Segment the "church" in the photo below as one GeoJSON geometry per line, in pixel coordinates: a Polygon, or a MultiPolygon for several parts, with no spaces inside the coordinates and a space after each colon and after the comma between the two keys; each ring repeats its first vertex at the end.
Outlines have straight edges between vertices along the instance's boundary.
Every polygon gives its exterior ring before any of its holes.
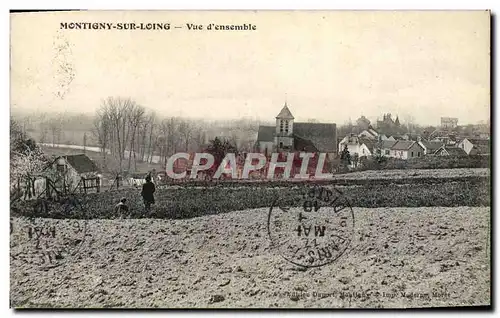
{"type": "Polygon", "coordinates": [[[337,140],[336,123],[306,123],[294,122],[294,118],[286,102],[284,106],[276,117],[276,122],[275,126],[260,126],[258,133],[256,145],[258,151],[267,155],[276,152],[317,152],[329,154],[329,157],[334,157],[337,152],[336,140],[337,140]]]}

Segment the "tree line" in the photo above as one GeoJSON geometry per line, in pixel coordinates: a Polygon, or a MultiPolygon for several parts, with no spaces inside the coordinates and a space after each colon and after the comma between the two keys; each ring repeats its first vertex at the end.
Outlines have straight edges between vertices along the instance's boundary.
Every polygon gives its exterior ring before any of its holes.
{"type": "MultiPolygon", "coordinates": [[[[101,150],[104,161],[108,163],[115,162],[115,170],[131,170],[133,164],[140,161],[151,163],[155,160],[156,163],[165,164],[169,156],[178,152],[193,152],[206,150],[210,142],[218,133],[207,121],[197,120],[175,117],[163,117],[139,104],[131,98],[115,97],[109,97],[103,101],[97,110],[93,121],[92,136],[101,150]]],[[[247,121],[236,125],[233,121],[231,126],[236,128],[229,129],[219,122],[219,129],[228,135],[223,139],[227,139],[242,151],[250,151],[255,140],[252,132],[258,130],[258,122],[247,121]]]]}

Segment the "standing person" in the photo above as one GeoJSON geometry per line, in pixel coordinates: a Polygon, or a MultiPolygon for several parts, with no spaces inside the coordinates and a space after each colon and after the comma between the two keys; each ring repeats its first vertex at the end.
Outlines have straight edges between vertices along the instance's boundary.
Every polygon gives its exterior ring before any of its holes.
{"type": "Polygon", "coordinates": [[[126,198],[123,197],[120,201],[115,207],[115,213],[116,215],[120,215],[120,218],[123,218],[124,214],[128,213],[129,209],[127,205],[126,204],[126,198]]]}
{"type": "Polygon", "coordinates": [[[141,194],[143,198],[145,206],[146,211],[149,212],[151,204],[154,204],[155,202],[154,198],[155,186],[153,182],[151,182],[151,176],[150,174],[145,178],[146,182],[147,183],[143,184],[143,185],[141,194]]]}

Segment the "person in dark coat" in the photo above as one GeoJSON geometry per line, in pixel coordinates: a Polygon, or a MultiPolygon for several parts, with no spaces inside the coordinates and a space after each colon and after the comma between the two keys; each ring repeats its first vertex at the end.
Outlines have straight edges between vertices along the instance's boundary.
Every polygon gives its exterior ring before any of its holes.
{"type": "Polygon", "coordinates": [[[153,182],[151,180],[151,175],[148,175],[145,180],[146,180],[146,183],[144,184],[143,185],[141,194],[145,205],[146,211],[150,211],[151,204],[155,204],[154,194],[155,190],[155,186],[153,182]]]}

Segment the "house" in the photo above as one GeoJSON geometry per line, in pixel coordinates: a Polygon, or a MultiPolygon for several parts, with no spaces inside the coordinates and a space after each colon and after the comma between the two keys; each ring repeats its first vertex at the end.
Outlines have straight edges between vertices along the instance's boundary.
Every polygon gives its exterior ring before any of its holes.
{"type": "Polygon", "coordinates": [[[465,156],[467,155],[465,151],[461,148],[457,147],[447,147],[444,145],[443,145],[433,153],[435,154],[433,155],[442,156],[465,156]]]}
{"type": "Polygon", "coordinates": [[[352,154],[359,151],[359,137],[353,134],[351,134],[346,136],[339,142],[338,147],[338,152],[341,153],[346,145],[347,145],[347,149],[351,155],[352,154]]]}
{"type": "Polygon", "coordinates": [[[444,130],[435,130],[428,136],[428,140],[436,142],[440,142],[443,144],[450,145],[454,145],[456,144],[456,140],[457,138],[455,133],[444,130]]]}
{"type": "Polygon", "coordinates": [[[372,156],[373,147],[376,141],[369,138],[361,138],[355,135],[354,133],[343,138],[339,143],[338,149],[339,153],[342,152],[346,145],[349,153],[352,157],[356,153],[359,157],[366,156],[372,156]]]}
{"type": "Polygon", "coordinates": [[[375,146],[377,151],[383,156],[402,159],[408,159],[416,157],[420,157],[424,155],[424,149],[418,142],[414,141],[408,141],[402,140],[392,141],[386,140],[378,142],[375,146]]]}
{"type": "Polygon", "coordinates": [[[55,185],[59,188],[69,189],[70,191],[79,187],[84,188],[100,188],[101,182],[101,178],[100,171],[96,164],[85,154],[80,154],[76,155],[70,155],[60,156],[53,160],[49,167],[56,176],[55,185]],[[86,180],[90,180],[87,185],[86,180]]]}
{"type": "Polygon", "coordinates": [[[458,122],[458,118],[445,117],[441,117],[441,128],[446,130],[451,129],[455,129],[457,126],[458,122]]]}
{"type": "Polygon", "coordinates": [[[389,157],[391,154],[391,150],[392,146],[397,142],[393,140],[381,140],[375,144],[376,150],[374,150],[374,153],[381,156],[385,156],[389,157]]]}
{"type": "Polygon", "coordinates": [[[368,129],[364,130],[360,133],[359,132],[358,137],[362,137],[377,140],[379,135],[371,126],[368,129]]]}
{"type": "Polygon", "coordinates": [[[466,154],[471,155],[485,155],[490,154],[490,140],[484,139],[479,139],[465,138],[458,142],[457,147],[458,147],[464,150],[466,154]]]}
{"type": "Polygon", "coordinates": [[[336,123],[308,123],[294,122],[294,118],[286,102],[284,106],[276,117],[276,122],[275,126],[260,126],[258,132],[256,144],[257,149],[262,153],[269,154],[273,152],[292,152],[299,151],[328,153],[331,158],[337,153],[337,148],[336,123]]]}
{"type": "Polygon", "coordinates": [[[416,134],[408,133],[406,133],[401,136],[402,138],[402,140],[414,141],[418,141],[421,140],[421,136],[416,134]]]}
{"type": "Polygon", "coordinates": [[[424,151],[424,155],[431,155],[435,153],[442,145],[443,147],[443,143],[438,141],[439,142],[429,141],[419,141],[420,146],[423,147],[424,151]]]}
{"type": "Polygon", "coordinates": [[[491,138],[490,137],[490,133],[486,132],[488,133],[479,133],[478,136],[479,139],[483,139],[483,140],[491,138]]]}
{"type": "Polygon", "coordinates": [[[408,159],[412,158],[421,157],[424,155],[424,149],[418,142],[414,141],[398,140],[390,149],[390,157],[402,159],[408,159]]]}
{"type": "Polygon", "coordinates": [[[431,141],[436,142],[438,142],[442,144],[449,145],[456,143],[451,139],[449,135],[444,135],[446,136],[438,136],[434,137],[431,141]]]}
{"type": "Polygon", "coordinates": [[[375,146],[377,142],[376,140],[366,139],[362,138],[361,137],[360,142],[362,145],[360,148],[361,152],[360,150],[359,156],[362,157],[366,156],[367,157],[372,156],[374,153],[375,146]]]}

